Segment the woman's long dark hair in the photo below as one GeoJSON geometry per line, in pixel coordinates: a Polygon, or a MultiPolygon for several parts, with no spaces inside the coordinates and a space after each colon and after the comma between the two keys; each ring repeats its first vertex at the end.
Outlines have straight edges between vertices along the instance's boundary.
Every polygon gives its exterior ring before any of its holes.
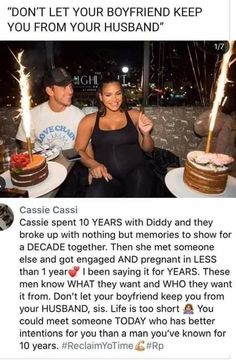
{"type": "Polygon", "coordinates": [[[96,103],[98,107],[98,114],[101,116],[105,116],[106,114],[106,108],[103,103],[100,99],[99,96],[102,92],[104,85],[112,83],[117,83],[120,85],[122,96],[122,102],[120,107],[120,111],[122,112],[126,112],[128,109],[127,101],[125,93],[121,83],[116,77],[112,76],[108,76],[108,77],[103,78],[101,82],[99,83],[96,94],[96,103]]]}

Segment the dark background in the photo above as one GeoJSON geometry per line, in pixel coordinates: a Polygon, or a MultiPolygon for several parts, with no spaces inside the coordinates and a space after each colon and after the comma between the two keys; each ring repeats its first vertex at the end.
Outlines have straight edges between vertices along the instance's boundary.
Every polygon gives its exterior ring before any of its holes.
{"type": "MultiPolygon", "coordinates": [[[[18,64],[10,52],[9,47],[16,55],[19,51],[24,50],[22,63],[30,73],[30,82],[32,101],[32,106],[46,99],[42,84],[42,80],[45,70],[53,65],[67,68],[73,77],[84,75],[102,74],[110,72],[116,75],[122,75],[122,66],[129,66],[129,71],[126,76],[127,89],[134,89],[128,95],[135,101],[142,101],[142,94],[136,94],[141,90],[144,49],[144,43],[140,41],[113,41],[92,42],[82,41],[42,42],[38,41],[32,42],[12,42],[0,42],[0,106],[19,106],[19,91],[18,84],[12,75],[17,76],[18,64]]],[[[220,62],[224,53],[213,46],[218,42],[165,41],[161,42],[149,42],[150,56],[150,88],[149,101],[150,105],[170,106],[175,105],[207,105],[211,102],[214,91],[215,82],[218,75],[220,62]]],[[[226,103],[227,113],[236,110],[236,65],[232,64],[229,73],[229,82],[226,87],[226,94],[228,98],[226,103]]],[[[80,89],[75,87],[75,95],[79,98],[82,90],[88,93],[89,89],[80,89]]]]}

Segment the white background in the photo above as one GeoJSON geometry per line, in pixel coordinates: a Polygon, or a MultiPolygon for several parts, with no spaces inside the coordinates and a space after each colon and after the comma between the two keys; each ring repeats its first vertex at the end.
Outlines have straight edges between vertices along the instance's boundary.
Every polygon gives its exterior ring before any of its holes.
{"type": "Polygon", "coordinates": [[[105,0],[96,1],[88,0],[75,1],[75,0],[66,1],[60,0],[50,2],[43,0],[31,0],[30,3],[26,0],[2,0],[0,5],[1,11],[0,36],[2,40],[87,40],[220,40],[233,39],[236,35],[234,13],[235,15],[235,2],[231,0],[218,1],[196,0],[180,0],[176,1],[168,0],[161,0],[157,1],[149,0],[144,1],[138,0],[113,2],[105,0]],[[106,7],[139,7],[168,7],[172,9],[175,7],[201,7],[204,11],[197,17],[174,17],[172,11],[170,16],[159,19],[151,18],[145,19],[139,17],[125,18],[116,17],[109,18],[103,17],[98,19],[86,17],[79,19],[73,16],[71,11],[67,18],[59,17],[58,18],[46,16],[40,17],[36,19],[33,17],[11,17],[11,12],[7,10],[10,7],[29,7],[29,3],[31,7],[43,7],[55,9],[57,7],[103,7],[105,12],[106,7]],[[33,33],[29,32],[10,32],[7,23],[22,21],[29,22],[41,21],[46,22],[57,21],[61,22],[96,21],[104,22],[105,21],[130,21],[137,22],[145,20],[148,21],[164,21],[164,26],[162,26],[158,32],[151,33],[147,32],[137,34],[133,32],[127,33],[128,32],[118,33],[114,32],[98,33],[94,34],[90,32],[74,32],[70,31],[64,32],[52,32],[38,31],[33,33]]]}
{"type": "MultiPolygon", "coordinates": [[[[17,320],[19,316],[18,287],[19,274],[18,267],[18,257],[24,255],[18,251],[19,241],[17,237],[16,227],[20,218],[26,218],[26,215],[18,213],[20,206],[36,207],[49,206],[50,200],[50,208],[55,205],[62,206],[63,202],[59,199],[29,199],[16,201],[12,200],[6,201],[11,207],[15,215],[15,221],[13,226],[1,234],[0,251],[1,293],[1,301],[0,316],[1,320],[0,335],[1,340],[0,353],[0,359],[7,359],[20,358],[25,359],[44,358],[78,358],[78,357],[118,359],[118,358],[137,359],[156,358],[157,354],[151,351],[139,352],[134,351],[93,352],[64,351],[60,352],[20,352],[18,346],[19,341],[27,341],[27,337],[19,340],[17,320]]],[[[60,219],[65,219],[85,217],[104,218],[141,218],[146,217],[150,218],[187,219],[191,218],[214,219],[214,231],[222,229],[228,232],[234,232],[235,217],[233,211],[235,199],[217,199],[163,199],[132,199],[103,199],[99,200],[81,199],[68,199],[66,206],[71,207],[78,205],[78,215],[61,215],[60,219]]],[[[234,344],[235,332],[234,318],[235,296],[235,290],[226,289],[221,289],[225,296],[225,302],[213,302],[217,312],[212,316],[217,318],[216,329],[228,329],[228,335],[223,341],[217,338],[201,339],[160,339],[167,345],[158,357],[165,359],[209,359],[213,360],[220,359],[235,359],[236,353],[234,344]]],[[[230,240],[216,240],[215,245],[217,250],[213,253],[218,256],[218,262],[212,268],[219,269],[223,268],[231,271],[230,281],[235,278],[235,234],[230,240]]],[[[48,215],[29,215],[28,219],[38,219],[42,218],[57,219],[57,215],[52,213],[48,215]]],[[[129,231],[129,229],[113,227],[110,231],[129,231]]],[[[183,244],[187,241],[180,238],[178,242],[183,244]]],[[[212,279],[205,277],[201,281],[211,281],[212,279]]],[[[204,305],[208,306],[212,305],[210,300],[204,305]]],[[[39,330],[38,326],[33,326],[32,330],[39,330]]],[[[146,244],[155,240],[145,240],[146,244]]],[[[33,277],[28,281],[37,281],[33,277]]],[[[49,338],[41,341],[50,342],[49,338]]],[[[39,256],[39,252],[35,252],[35,256],[39,256]]],[[[33,231],[33,226],[27,231],[33,231]]],[[[193,229],[186,227],[186,231],[193,229]]],[[[21,305],[28,304],[21,301],[21,305]]],[[[212,317],[209,313],[205,317],[212,317]]],[[[107,252],[106,256],[113,255],[107,252]]],[[[151,231],[147,226],[146,231],[151,231]]],[[[95,239],[93,243],[99,243],[95,239]]],[[[121,243],[126,244],[125,239],[121,243]]],[[[170,239],[165,243],[171,243],[170,239]]],[[[60,276],[59,281],[64,280],[60,276]]],[[[47,256],[53,254],[48,252],[47,256]]],[[[156,227],[156,231],[161,230],[156,227]]],[[[165,254],[155,254],[160,256],[165,254]]],[[[112,282],[112,277],[108,279],[112,282]]],[[[34,305],[39,305],[36,301],[34,305]]],[[[34,341],[34,337],[29,340],[34,341]]],[[[199,330],[203,327],[199,326],[199,330]]],[[[205,325],[204,330],[207,330],[205,325]]]]}

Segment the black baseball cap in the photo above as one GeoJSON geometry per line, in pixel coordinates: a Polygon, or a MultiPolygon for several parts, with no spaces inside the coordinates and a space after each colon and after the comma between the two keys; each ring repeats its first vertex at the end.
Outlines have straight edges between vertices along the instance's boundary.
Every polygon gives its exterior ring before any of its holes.
{"type": "Polygon", "coordinates": [[[72,82],[72,79],[69,73],[63,68],[55,68],[50,71],[47,72],[44,77],[44,87],[56,85],[58,86],[62,86],[62,87],[66,86],[72,82]]]}

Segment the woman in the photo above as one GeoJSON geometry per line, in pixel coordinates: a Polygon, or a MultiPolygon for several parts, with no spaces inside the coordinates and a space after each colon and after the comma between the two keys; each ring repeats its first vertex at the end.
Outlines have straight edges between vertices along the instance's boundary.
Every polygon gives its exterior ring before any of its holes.
{"type": "Polygon", "coordinates": [[[192,304],[186,304],[184,310],[184,314],[190,314],[188,315],[194,314],[194,312],[192,304]]]}
{"type": "Polygon", "coordinates": [[[152,195],[153,181],[154,176],[144,156],[143,151],[148,152],[152,152],[154,145],[153,140],[150,134],[153,124],[151,120],[144,114],[134,109],[128,110],[123,89],[119,81],[114,78],[107,78],[102,81],[98,88],[97,94],[98,112],[87,115],[81,120],[77,134],[75,145],[76,150],[80,153],[83,164],[89,168],[93,179],[87,191],[87,197],[118,197],[122,196],[131,197],[148,197],[152,195]],[[94,160],[86,154],[85,149],[91,139],[94,153],[94,160]]]}

